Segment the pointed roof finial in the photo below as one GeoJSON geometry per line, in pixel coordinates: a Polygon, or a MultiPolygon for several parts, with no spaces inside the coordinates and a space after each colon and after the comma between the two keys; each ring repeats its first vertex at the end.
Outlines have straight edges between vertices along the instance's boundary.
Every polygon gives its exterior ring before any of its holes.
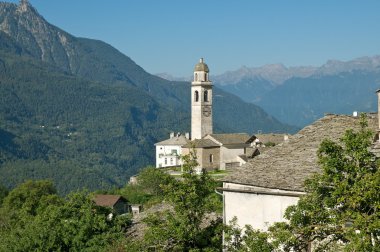
{"type": "Polygon", "coordinates": [[[200,58],[200,63],[203,63],[204,62],[203,58],[200,58]]]}

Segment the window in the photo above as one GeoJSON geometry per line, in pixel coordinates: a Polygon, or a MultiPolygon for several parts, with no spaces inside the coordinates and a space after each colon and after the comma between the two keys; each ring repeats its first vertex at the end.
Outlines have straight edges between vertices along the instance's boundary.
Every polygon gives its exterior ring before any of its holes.
{"type": "Polygon", "coordinates": [[[196,72],[195,75],[195,81],[198,81],[198,76],[196,72]]]}
{"type": "Polygon", "coordinates": [[[206,89],[204,92],[204,101],[207,102],[208,102],[208,92],[206,89]]]}
{"type": "Polygon", "coordinates": [[[164,164],[167,165],[167,158],[164,159],[164,164]]]}
{"type": "Polygon", "coordinates": [[[173,165],[173,158],[170,158],[170,164],[173,165]]]}
{"type": "Polygon", "coordinates": [[[195,91],[195,102],[198,102],[199,100],[199,95],[198,91],[195,91]]]}
{"type": "Polygon", "coordinates": [[[178,155],[177,150],[173,149],[172,151],[171,149],[171,154],[173,155],[177,155],[177,153],[178,155]]]}
{"type": "Polygon", "coordinates": [[[210,154],[209,158],[209,162],[212,163],[213,163],[213,154],[210,154]]]}
{"type": "Polygon", "coordinates": [[[204,81],[207,81],[207,73],[205,73],[204,76],[204,81]]]}

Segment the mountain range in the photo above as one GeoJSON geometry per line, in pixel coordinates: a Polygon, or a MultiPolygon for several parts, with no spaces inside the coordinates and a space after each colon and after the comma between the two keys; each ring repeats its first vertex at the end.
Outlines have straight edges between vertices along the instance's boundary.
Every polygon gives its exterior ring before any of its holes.
{"type": "MultiPolygon", "coordinates": [[[[322,117],[326,113],[350,114],[354,111],[363,112],[372,112],[377,110],[377,102],[375,92],[380,86],[380,55],[371,57],[363,57],[347,61],[330,60],[320,67],[303,66],[297,67],[287,67],[281,64],[274,64],[253,68],[243,67],[235,71],[229,71],[223,74],[212,77],[216,85],[222,89],[238,96],[244,100],[258,105],[270,114],[286,123],[303,127],[322,117]]],[[[166,78],[175,79],[167,74],[166,78]]]]}
{"type": "Polygon", "coordinates": [[[331,60],[320,67],[298,67],[288,68],[278,65],[271,65],[249,71],[242,71],[248,73],[243,75],[241,70],[236,71],[218,77],[216,84],[223,89],[239,96],[245,101],[255,103],[261,107],[267,112],[284,122],[301,127],[305,126],[322,117],[326,113],[351,114],[355,111],[362,112],[372,112],[377,110],[377,102],[375,92],[380,86],[380,56],[375,56],[371,57],[363,57],[344,62],[343,61],[331,60]]]}
{"type": "MultiPolygon", "coordinates": [[[[61,194],[72,190],[85,187],[91,190],[124,185],[129,177],[145,166],[154,163],[154,143],[167,138],[171,131],[186,132],[190,127],[190,82],[169,81],[148,73],[131,59],[107,43],[97,40],[76,37],[50,24],[26,1],[22,1],[18,4],[0,2],[0,182],[10,188],[26,179],[52,178],[61,194]]],[[[216,132],[243,132],[252,133],[260,130],[264,132],[295,132],[298,128],[284,124],[268,114],[258,106],[245,101],[215,86],[214,91],[214,128],[216,132]]]]}

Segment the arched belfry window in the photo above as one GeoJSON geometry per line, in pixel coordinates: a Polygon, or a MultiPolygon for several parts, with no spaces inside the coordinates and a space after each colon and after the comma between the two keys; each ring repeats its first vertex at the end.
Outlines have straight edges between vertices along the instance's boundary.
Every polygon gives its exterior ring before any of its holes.
{"type": "Polygon", "coordinates": [[[198,75],[199,74],[195,73],[195,81],[198,81],[198,75]]]}
{"type": "Polygon", "coordinates": [[[208,92],[206,89],[204,92],[204,101],[207,102],[208,102],[208,92]]]}
{"type": "Polygon", "coordinates": [[[195,91],[194,98],[195,98],[195,102],[198,102],[199,100],[199,92],[197,91],[195,91]]]}
{"type": "Polygon", "coordinates": [[[205,73],[204,76],[204,81],[207,81],[207,73],[205,73]]]}

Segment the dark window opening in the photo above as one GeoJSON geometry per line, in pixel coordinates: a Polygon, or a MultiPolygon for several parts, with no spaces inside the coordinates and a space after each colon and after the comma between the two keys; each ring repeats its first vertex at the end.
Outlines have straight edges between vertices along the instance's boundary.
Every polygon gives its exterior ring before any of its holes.
{"type": "Polygon", "coordinates": [[[199,95],[198,91],[195,91],[195,102],[198,102],[199,100],[199,95]]]}
{"type": "Polygon", "coordinates": [[[204,101],[207,102],[208,102],[208,91],[206,91],[208,90],[204,91],[204,101]]]}

